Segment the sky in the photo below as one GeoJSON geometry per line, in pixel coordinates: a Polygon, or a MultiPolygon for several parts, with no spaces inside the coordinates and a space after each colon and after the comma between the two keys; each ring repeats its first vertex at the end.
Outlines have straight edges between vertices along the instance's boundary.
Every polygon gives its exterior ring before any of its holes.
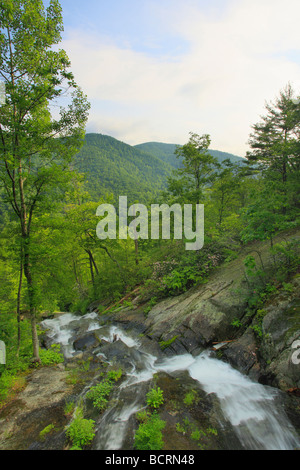
{"type": "Polygon", "coordinates": [[[243,156],[249,148],[247,144],[252,127],[265,113],[265,104],[274,101],[289,82],[295,91],[296,96],[300,96],[300,36],[299,32],[300,0],[195,0],[61,0],[64,22],[63,40],[61,45],[69,56],[76,81],[81,87],[91,103],[91,108],[87,131],[109,135],[131,145],[155,141],[182,145],[189,140],[189,132],[211,135],[211,148],[243,156]]]}

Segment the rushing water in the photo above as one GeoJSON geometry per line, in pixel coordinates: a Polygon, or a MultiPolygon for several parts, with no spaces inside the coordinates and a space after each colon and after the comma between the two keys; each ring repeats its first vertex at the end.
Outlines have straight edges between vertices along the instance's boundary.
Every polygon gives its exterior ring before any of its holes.
{"type": "Polygon", "coordinates": [[[94,449],[111,450],[121,449],[130,420],[138,410],[143,408],[145,401],[145,394],[148,389],[147,384],[157,372],[162,371],[170,374],[180,371],[187,371],[192,379],[196,381],[199,387],[208,394],[215,394],[218,398],[223,413],[224,421],[229,421],[233,427],[243,449],[280,450],[291,450],[299,447],[300,443],[292,426],[276,400],[280,392],[276,389],[264,386],[254,382],[234,369],[230,365],[210,356],[210,352],[204,352],[194,358],[191,354],[176,355],[170,358],[162,359],[144,351],[138,338],[133,337],[117,326],[101,327],[98,322],[96,312],[80,317],[70,314],[66,314],[52,320],[43,321],[43,327],[48,329],[48,336],[54,343],[60,343],[66,358],[72,357],[75,353],[73,346],[74,332],[78,330],[87,332],[97,330],[99,336],[107,342],[113,342],[117,337],[131,353],[131,370],[127,372],[125,379],[115,393],[114,405],[103,414],[98,423],[94,445],[94,449]]]}

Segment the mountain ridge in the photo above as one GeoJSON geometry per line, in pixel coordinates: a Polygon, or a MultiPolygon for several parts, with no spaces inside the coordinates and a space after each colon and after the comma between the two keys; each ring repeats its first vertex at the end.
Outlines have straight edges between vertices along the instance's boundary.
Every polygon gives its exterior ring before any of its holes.
{"type": "MultiPolygon", "coordinates": [[[[174,154],[176,147],[181,145],[176,144],[157,142],[153,141],[139,144],[134,146],[134,147],[147,153],[150,153],[154,156],[156,156],[176,169],[180,168],[180,159],[174,154]]],[[[220,163],[226,159],[228,159],[234,163],[242,163],[244,160],[244,158],[230,153],[212,149],[208,149],[208,152],[213,156],[217,158],[220,163]]]]}
{"type": "MultiPolygon", "coordinates": [[[[76,156],[73,165],[78,172],[84,174],[85,185],[91,195],[92,199],[97,201],[111,193],[117,201],[119,196],[126,194],[130,203],[137,202],[146,203],[156,198],[162,190],[167,188],[168,178],[172,176],[174,169],[180,168],[180,161],[174,153],[177,145],[156,142],[140,144],[133,146],[108,135],[97,133],[86,133],[84,145],[76,156]]],[[[233,161],[243,161],[242,157],[238,157],[228,153],[219,151],[209,151],[221,161],[228,157],[233,161]]]]}

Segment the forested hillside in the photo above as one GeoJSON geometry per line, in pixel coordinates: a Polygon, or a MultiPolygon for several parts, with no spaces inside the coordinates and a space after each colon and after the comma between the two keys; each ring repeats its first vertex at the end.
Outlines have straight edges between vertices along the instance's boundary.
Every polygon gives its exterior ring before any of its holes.
{"type": "MultiPolygon", "coordinates": [[[[174,144],[161,143],[157,142],[149,142],[136,145],[134,147],[154,156],[158,158],[172,166],[173,168],[177,169],[182,165],[181,159],[176,157],[175,150],[178,145],[174,144]]],[[[221,162],[227,159],[234,163],[241,163],[245,160],[242,157],[236,156],[230,153],[209,149],[210,155],[217,158],[219,162],[221,162]]]]}
{"type": "MultiPolygon", "coordinates": [[[[0,1],[0,74],[6,85],[6,97],[0,109],[0,346],[6,345],[6,361],[0,360],[0,423],[5,423],[6,430],[0,441],[0,447],[39,445],[30,441],[33,428],[40,443],[55,427],[48,419],[49,400],[59,400],[55,409],[58,441],[52,440],[54,448],[86,449],[94,439],[96,431],[94,418],[100,421],[107,406],[115,407],[113,437],[117,437],[123,423],[132,418],[129,448],[147,450],[164,449],[162,431],[167,425],[157,411],[165,400],[159,386],[146,394],[146,389],[162,370],[169,374],[181,353],[194,370],[194,354],[221,341],[242,341],[231,354],[244,366],[240,351],[245,352],[256,367],[261,359],[269,375],[260,377],[264,383],[285,372],[293,348],[300,344],[299,310],[300,226],[300,93],[288,84],[273,102],[266,105],[265,113],[253,127],[249,139],[249,151],[244,159],[222,152],[209,150],[212,144],[210,134],[201,134],[201,129],[191,131],[184,145],[149,143],[133,147],[103,134],[86,134],[90,105],[88,98],[77,84],[66,52],[58,47],[63,29],[62,11],[58,0],[51,0],[47,8],[38,0],[0,1]],[[35,380],[30,383],[25,402],[15,399],[28,385],[28,377],[36,373],[45,400],[38,410],[33,410],[40,393],[35,380]],[[158,218],[158,233],[151,230],[151,205],[159,201],[169,220],[158,218]],[[127,196],[131,208],[126,225],[118,210],[118,196],[127,196]],[[122,332],[122,342],[115,330],[114,318],[125,328],[131,324],[138,338],[133,339],[122,332]],[[112,230],[99,237],[98,227],[112,207],[112,230]],[[193,242],[203,228],[203,246],[186,250],[186,241],[193,242]],[[52,116],[51,111],[59,99],[65,98],[65,89],[70,103],[52,116]],[[11,428],[7,424],[19,406],[26,415],[11,428]],[[126,381],[124,404],[120,395],[113,395],[119,380],[126,381]],[[171,216],[171,209],[190,210],[190,218],[171,216]],[[170,358],[164,369],[154,368],[155,360],[170,358]],[[117,229],[122,225],[126,232],[130,225],[130,236],[120,236],[117,229]],[[50,336],[45,320],[54,319],[50,336]],[[59,401],[63,381],[63,397],[78,401],[59,401]],[[199,206],[204,209],[204,220],[198,220],[199,206]],[[96,338],[94,331],[102,328],[105,332],[96,338]],[[51,372],[57,380],[52,390],[51,372]],[[14,441],[14,432],[19,434],[20,442],[14,441]],[[144,203],[135,213],[135,203],[144,203]],[[139,396],[139,403],[128,400],[139,396]],[[144,208],[146,216],[137,216],[144,208]],[[146,350],[140,350],[143,338],[146,350]],[[103,214],[98,208],[105,204],[103,214]],[[61,368],[51,368],[62,362],[61,368]]],[[[177,379],[159,376],[169,394],[165,412],[170,418],[165,433],[171,447],[173,436],[181,436],[179,448],[222,448],[226,443],[222,427],[214,429],[215,415],[207,419],[206,412],[211,410],[217,395],[201,388],[202,378],[187,387],[185,374],[177,398],[173,399],[171,385],[178,386],[177,379]],[[198,418],[197,427],[185,420],[198,418]],[[210,400],[202,406],[202,397],[210,400]]],[[[259,399],[249,410],[244,390],[251,401],[251,382],[242,377],[236,382],[236,371],[228,369],[214,348],[216,359],[207,362],[208,382],[221,385],[219,411],[228,381],[219,384],[218,373],[221,363],[223,377],[229,377],[232,407],[242,398],[241,418],[232,421],[243,422],[246,408],[250,425],[257,424],[264,448],[269,447],[255,410],[264,411],[259,399]],[[211,363],[214,368],[213,381],[210,372],[211,363]]],[[[294,362],[288,385],[295,397],[300,388],[298,362],[294,362]]],[[[276,435],[281,440],[289,426],[283,423],[276,435]]],[[[298,442],[291,437],[282,447],[291,448],[298,442]]],[[[271,398],[258,386],[258,397],[271,398]]],[[[97,429],[101,449],[101,423],[97,429]]],[[[299,401],[292,405],[299,412],[299,401]]],[[[178,366],[177,372],[188,370],[178,366]]]]}
{"type": "Polygon", "coordinates": [[[147,154],[134,147],[128,145],[109,136],[98,134],[87,134],[85,137],[85,143],[83,147],[76,157],[74,163],[74,168],[79,172],[84,174],[85,186],[91,196],[94,200],[98,200],[108,194],[113,194],[117,200],[119,195],[127,195],[129,202],[137,201],[144,203],[154,198],[160,190],[166,188],[167,183],[167,179],[171,174],[172,170],[171,166],[151,154],[147,154]]]}
{"type": "MultiPolygon", "coordinates": [[[[109,136],[100,134],[86,134],[84,145],[75,158],[73,165],[74,169],[84,175],[84,186],[94,201],[112,194],[117,202],[119,195],[127,195],[129,202],[139,201],[141,203],[155,201],[161,191],[167,188],[168,180],[172,175],[174,170],[182,166],[182,159],[175,156],[177,145],[160,143],[148,143],[131,146],[109,136]]],[[[220,163],[227,159],[234,163],[243,163],[244,159],[228,153],[209,149],[209,154],[216,158],[220,163]]]]}

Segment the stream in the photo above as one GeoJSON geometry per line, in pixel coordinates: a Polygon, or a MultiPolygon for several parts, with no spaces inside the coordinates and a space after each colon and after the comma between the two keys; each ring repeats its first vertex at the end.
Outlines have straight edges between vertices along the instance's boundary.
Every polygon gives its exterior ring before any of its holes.
{"type": "Polygon", "coordinates": [[[114,325],[101,325],[97,314],[93,313],[82,316],[67,313],[53,319],[45,320],[42,324],[50,343],[59,343],[67,361],[79,352],[74,347],[74,341],[84,335],[96,333],[102,344],[94,348],[92,353],[109,363],[112,356],[119,355],[126,364],[126,377],[115,391],[111,406],[99,417],[93,446],[94,450],[118,450],[123,448],[130,421],[134,418],[135,413],[145,407],[145,396],[149,388],[149,382],[157,372],[163,372],[171,375],[180,371],[186,371],[197,387],[208,395],[215,394],[221,410],[220,427],[225,426],[229,422],[243,450],[290,450],[299,448],[300,443],[295,430],[289,421],[281,404],[280,397],[281,392],[274,388],[256,383],[224,362],[216,358],[211,351],[204,351],[197,356],[186,354],[169,357],[155,353],[147,347],[138,334],[126,331],[121,327],[114,325]]]}

